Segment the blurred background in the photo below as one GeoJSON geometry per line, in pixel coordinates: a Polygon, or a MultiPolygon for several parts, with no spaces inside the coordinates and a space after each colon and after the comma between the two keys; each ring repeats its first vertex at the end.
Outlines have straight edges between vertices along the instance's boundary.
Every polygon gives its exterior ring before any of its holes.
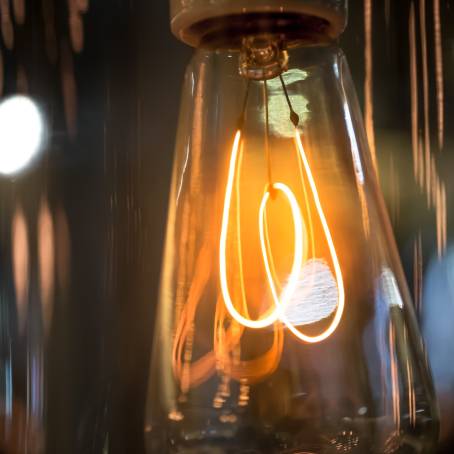
{"type": "MultiPolygon", "coordinates": [[[[0,266],[0,453],[143,453],[143,422],[147,380],[180,92],[184,70],[192,51],[170,35],[167,2],[142,0],[0,0],[0,266]],[[13,162],[4,151],[13,145],[27,149],[13,162]]],[[[454,1],[447,0],[351,0],[349,25],[340,42],[352,71],[363,110],[370,143],[427,348],[442,411],[441,452],[454,452],[454,328],[454,247],[452,242],[451,201],[453,197],[454,145],[454,1]]]]}

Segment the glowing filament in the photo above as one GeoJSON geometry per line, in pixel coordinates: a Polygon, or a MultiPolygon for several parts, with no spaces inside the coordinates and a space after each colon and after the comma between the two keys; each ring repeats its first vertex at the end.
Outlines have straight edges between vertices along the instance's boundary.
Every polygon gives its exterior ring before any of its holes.
{"type": "Polygon", "coordinates": [[[345,294],[342,273],[332,237],[330,231],[320,200],[315,182],[304,149],[300,136],[297,130],[295,132],[295,142],[304,167],[315,204],[328,246],[330,253],[335,273],[338,290],[338,305],[333,319],[328,327],[320,334],[316,336],[308,336],[303,334],[290,323],[287,323],[285,315],[282,316],[283,320],[292,333],[300,339],[306,342],[313,343],[321,342],[329,337],[337,328],[342,317],[345,303],[345,294]]]}
{"type": "Polygon", "coordinates": [[[268,188],[264,195],[260,206],[259,223],[260,241],[264,264],[268,281],[274,301],[280,317],[281,318],[286,304],[292,296],[294,292],[298,282],[299,273],[302,267],[303,257],[303,222],[300,209],[297,201],[292,191],[284,183],[273,183],[273,189],[283,193],[287,199],[291,208],[294,225],[294,256],[293,263],[288,283],[284,288],[280,296],[277,295],[276,287],[271,269],[266,245],[265,232],[265,220],[266,216],[265,212],[267,204],[270,198],[270,191],[268,188]]]}
{"type": "Polygon", "coordinates": [[[285,307],[294,295],[298,285],[298,281],[306,255],[307,241],[305,224],[295,195],[288,186],[280,182],[269,185],[265,191],[259,208],[259,229],[261,252],[269,287],[271,292],[275,307],[270,310],[268,314],[257,320],[252,320],[242,315],[236,308],[230,294],[227,276],[226,255],[226,250],[232,194],[241,138],[241,131],[237,131],[234,141],[229,166],[221,226],[219,260],[221,293],[226,307],[231,317],[240,324],[248,328],[259,329],[267,327],[278,321],[284,323],[291,332],[299,339],[305,342],[312,343],[320,342],[328,338],[337,328],[342,317],[345,303],[345,294],[342,273],[331,234],[320,200],[312,172],[303,147],[299,133],[295,129],[295,145],[298,152],[298,157],[301,161],[308,181],[315,206],[329,250],[335,275],[338,294],[338,300],[336,310],[331,323],[321,334],[314,336],[305,335],[290,322],[285,313],[285,307]],[[276,280],[273,276],[273,263],[270,259],[267,234],[266,208],[271,196],[270,191],[277,191],[285,196],[291,210],[294,227],[294,251],[292,268],[287,282],[279,296],[276,287],[276,280]]]}
{"type": "Polygon", "coordinates": [[[229,167],[222,219],[220,241],[220,276],[221,290],[224,302],[231,316],[239,323],[249,328],[258,329],[267,327],[274,323],[278,317],[277,307],[268,315],[261,319],[257,320],[252,320],[245,317],[238,312],[231,298],[227,280],[226,257],[226,246],[228,230],[230,209],[236,166],[241,138],[241,131],[237,131],[234,141],[229,167]]]}

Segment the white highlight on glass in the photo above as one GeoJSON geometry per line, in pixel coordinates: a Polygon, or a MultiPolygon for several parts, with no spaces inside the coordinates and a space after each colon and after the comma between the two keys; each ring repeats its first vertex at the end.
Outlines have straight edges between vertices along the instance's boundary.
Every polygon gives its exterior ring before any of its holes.
{"type": "MultiPolygon", "coordinates": [[[[268,80],[269,102],[269,127],[271,136],[292,138],[294,134],[294,127],[292,123],[288,121],[281,120],[288,117],[288,105],[283,92],[282,84],[279,78],[268,80]]],[[[283,74],[283,78],[288,89],[288,93],[293,107],[300,117],[301,124],[303,124],[310,112],[307,99],[299,88],[298,84],[305,80],[308,76],[307,72],[299,69],[292,68],[283,74]]],[[[265,122],[265,110],[263,106],[262,111],[262,117],[263,125],[265,122]]]]}
{"type": "Polygon", "coordinates": [[[401,294],[395,277],[392,271],[388,268],[383,268],[380,278],[380,284],[381,290],[385,299],[390,306],[396,306],[403,309],[403,302],[401,294]]]}
{"type": "Polygon", "coordinates": [[[329,317],[336,310],[338,302],[338,292],[336,280],[328,264],[322,260],[316,259],[311,259],[304,264],[300,273],[296,288],[293,294],[284,310],[285,316],[288,322],[295,326],[299,326],[311,324],[322,320],[329,317]]]}
{"type": "Polygon", "coordinates": [[[42,143],[43,135],[43,123],[42,116],[36,104],[31,98],[21,95],[16,95],[3,100],[0,104],[0,173],[6,175],[14,174],[24,169],[38,152],[42,143]]]}
{"type": "Polygon", "coordinates": [[[362,167],[358,144],[357,145],[356,135],[354,130],[353,123],[349,107],[346,101],[344,104],[344,115],[346,123],[348,133],[351,145],[352,154],[354,165],[355,172],[359,183],[362,185],[364,184],[364,175],[362,167]]]}

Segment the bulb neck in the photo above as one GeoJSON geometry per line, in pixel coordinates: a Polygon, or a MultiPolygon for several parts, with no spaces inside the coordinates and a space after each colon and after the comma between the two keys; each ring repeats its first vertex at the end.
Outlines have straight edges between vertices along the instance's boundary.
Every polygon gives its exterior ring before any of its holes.
{"type": "Polygon", "coordinates": [[[259,81],[272,79],[279,76],[288,69],[288,54],[285,48],[285,42],[278,36],[265,34],[243,38],[242,46],[239,59],[239,71],[242,76],[248,79],[259,81]]]}
{"type": "Polygon", "coordinates": [[[193,0],[189,2],[185,0],[171,0],[171,11],[172,17],[171,24],[173,33],[182,41],[192,46],[215,49],[241,50],[245,39],[265,34],[281,37],[289,47],[300,45],[318,45],[335,41],[344,30],[347,20],[347,0],[256,0],[252,1],[242,0],[193,0]]]}

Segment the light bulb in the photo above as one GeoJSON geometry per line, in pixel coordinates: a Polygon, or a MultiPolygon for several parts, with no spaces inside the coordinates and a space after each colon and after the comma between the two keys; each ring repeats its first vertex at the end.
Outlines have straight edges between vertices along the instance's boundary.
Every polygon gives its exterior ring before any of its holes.
{"type": "MultiPolygon", "coordinates": [[[[198,37],[212,49],[199,48],[187,70],[176,150],[154,351],[150,378],[146,433],[150,452],[189,453],[332,453],[431,452],[438,425],[432,387],[410,301],[371,162],[361,118],[344,55],[336,46],[327,44],[306,31],[298,41],[293,29],[279,28],[273,15],[246,17],[247,26],[225,30],[216,38],[198,37]]],[[[325,5],[329,9],[342,2],[304,2],[300,4],[325,5]]],[[[222,24],[242,24],[243,11],[233,21],[222,24]]]]}

